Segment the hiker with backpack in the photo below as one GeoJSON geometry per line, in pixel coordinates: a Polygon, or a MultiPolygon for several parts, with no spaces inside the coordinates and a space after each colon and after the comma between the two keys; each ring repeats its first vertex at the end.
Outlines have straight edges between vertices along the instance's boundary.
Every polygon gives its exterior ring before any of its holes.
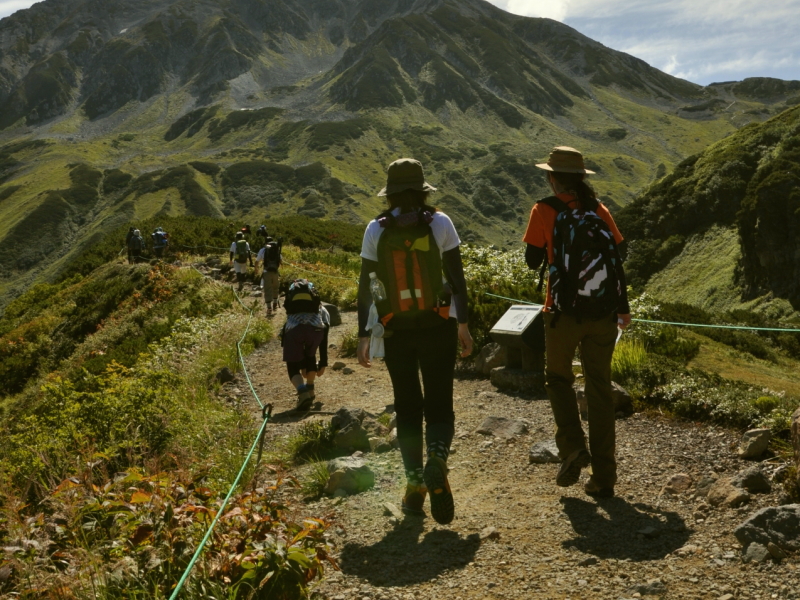
{"type": "Polygon", "coordinates": [[[462,357],[471,354],[473,343],[468,327],[467,290],[459,247],[461,242],[450,218],[428,204],[429,194],[437,189],[426,182],[421,162],[411,159],[399,159],[388,166],[387,185],[378,195],[387,197],[389,208],[369,223],[364,234],[358,306],[359,328],[358,361],[368,369],[382,346],[393,387],[398,439],[407,481],[402,507],[407,514],[422,515],[426,495],[430,495],[430,513],[438,523],[449,524],[454,516],[454,501],[447,477],[447,461],[454,432],[453,385],[458,342],[462,345],[462,357]],[[423,464],[423,420],[427,460],[423,464]]]}
{"type": "Polygon", "coordinates": [[[330,315],[322,305],[319,294],[313,283],[305,279],[297,279],[290,284],[284,300],[284,305],[287,315],[287,319],[281,334],[281,340],[283,348],[283,359],[286,363],[289,377],[296,390],[297,396],[296,410],[308,410],[315,399],[315,379],[323,375],[328,364],[328,333],[330,326],[330,315]],[[320,360],[316,361],[317,350],[319,350],[320,360]]]}
{"type": "Polygon", "coordinates": [[[164,253],[169,244],[168,234],[160,227],[157,227],[151,235],[153,243],[153,248],[155,256],[160,259],[163,258],[164,253]]]}
{"type": "Polygon", "coordinates": [[[534,270],[544,263],[548,270],[545,310],[546,363],[545,384],[556,423],[556,439],[561,461],[555,484],[565,487],[577,483],[582,469],[591,464],[592,474],[584,487],[586,494],[593,497],[613,497],[617,474],[615,454],[615,415],[611,381],[611,361],[619,329],[624,329],[630,322],[625,275],[618,249],[623,239],[609,211],[598,199],[594,191],[585,181],[585,176],[595,173],[585,168],[582,154],[571,147],[555,147],[546,162],[535,166],[548,172],[548,181],[554,195],[537,202],[532,209],[524,240],[527,244],[526,263],[534,270]],[[573,382],[572,360],[579,346],[588,406],[589,443],[588,450],[580,418],[573,382]]]}
{"type": "Polygon", "coordinates": [[[238,291],[242,292],[247,272],[247,265],[253,266],[252,256],[250,250],[249,244],[244,238],[244,233],[240,231],[236,233],[235,239],[230,248],[230,261],[233,265],[238,283],[238,291]]]}
{"type": "Polygon", "coordinates": [[[261,278],[261,282],[266,309],[267,317],[271,317],[277,312],[278,304],[280,279],[279,274],[279,270],[282,263],[282,257],[281,253],[282,245],[282,240],[275,241],[272,237],[267,236],[265,239],[265,245],[259,252],[256,261],[256,265],[263,264],[263,269],[261,278]]]}
{"type": "Polygon", "coordinates": [[[128,262],[130,264],[135,264],[141,261],[145,246],[144,240],[141,235],[139,230],[132,228],[127,240],[128,262]]]}

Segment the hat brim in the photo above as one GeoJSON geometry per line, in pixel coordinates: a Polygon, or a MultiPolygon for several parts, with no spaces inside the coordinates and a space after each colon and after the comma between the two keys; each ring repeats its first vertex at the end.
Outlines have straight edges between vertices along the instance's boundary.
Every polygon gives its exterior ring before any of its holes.
{"type": "Polygon", "coordinates": [[[586,174],[592,175],[596,174],[595,172],[587,169],[569,168],[553,168],[545,162],[541,164],[535,164],[536,167],[547,171],[586,174]]]}
{"type": "Polygon", "coordinates": [[[390,184],[383,188],[377,195],[381,197],[411,189],[419,191],[434,192],[438,189],[426,182],[421,183],[423,184],[415,183],[408,184],[402,183],[390,184]]]}

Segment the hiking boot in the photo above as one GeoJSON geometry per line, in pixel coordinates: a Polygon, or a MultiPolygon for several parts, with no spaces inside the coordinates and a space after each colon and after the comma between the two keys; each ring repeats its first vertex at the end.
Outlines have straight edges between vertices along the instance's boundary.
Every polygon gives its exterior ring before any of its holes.
{"type": "Polygon", "coordinates": [[[306,386],[302,386],[296,390],[298,397],[297,399],[296,410],[301,411],[308,410],[312,404],[312,400],[311,395],[306,386]]]}
{"type": "Polygon", "coordinates": [[[614,487],[602,487],[596,483],[591,476],[584,486],[584,490],[586,494],[594,498],[614,498],[614,487]]]}
{"type": "Polygon", "coordinates": [[[277,300],[276,299],[273,303],[273,307],[272,305],[273,310],[277,311],[278,307],[279,309],[279,304],[277,300]]]}
{"type": "Polygon", "coordinates": [[[271,318],[273,317],[273,313],[272,309],[268,308],[266,310],[266,314],[267,318],[271,318]]]}
{"type": "Polygon", "coordinates": [[[447,477],[448,469],[444,460],[436,456],[431,456],[428,460],[425,466],[423,475],[426,486],[430,494],[431,509],[431,514],[438,524],[448,524],[454,519],[454,501],[447,477]]]}
{"type": "Polygon", "coordinates": [[[407,484],[406,491],[402,501],[402,510],[405,514],[417,516],[424,516],[423,506],[427,492],[427,488],[424,486],[419,486],[411,484],[407,484]]]}
{"type": "Polygon", "coordinates": [[[571,486],[578,482],[581,470],[589,465],[591,461],[591,456],[587,450],[581,449],[574,452],[562,462],[556,478],[556,483],[558,486],[565,487],[571,486]]]}

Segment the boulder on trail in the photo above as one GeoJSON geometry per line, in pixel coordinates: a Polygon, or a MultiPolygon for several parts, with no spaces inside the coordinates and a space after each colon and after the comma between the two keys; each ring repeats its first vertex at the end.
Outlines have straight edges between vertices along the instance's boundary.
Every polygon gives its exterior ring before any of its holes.
{"type": "Polygon", "coordinates": [[[767,547],[759,543],[752,543],[743,549],[743,562],[750,562],[759,563],[766,562],[771,556],[771,555],[767,547]]]}
{"type": "Polygon", "coordinates": [[[507,352],[506,348],[496,343],[489,343],[483,347],[474,362],[476,370],[480,373],[488,376],[493,368],[499,367],[505,365],[507,361],[507,352]]]}
{"type": "Polygon", "coordinates": [[[771,429],[754,429],[748,431],[743,434],[738,451],[738,457],[745,459],[751,459],[758,458],[767,450],[771,436],[771,429]]]}
{"type": "Polygon", "coordinates": [[[744,489],[751,493],[767,493],[771,492],[772,487],[768,477],[763,471],[759,465],[755,465],[740,472],[732,478],[732,484],[737,487],[744,489]]]}
{"type": "Polygon", "coordinates": [[[554,440],[548,440],[535,443],[531,448],[529,454],[529,462],[535,464],[560,463],[559,452],[556,444],[554,440]]]}
{"type": "Polygon", "coordinates": [[[342,320],[339,308],[335,305],[327,303],[322,303],[322,306],[326,309],[329,314],[330,318],[330,325],[333,327],[338,326],[342,324],[342,320]]]}
{"type": "Polygon", "coordinates": [[[743,523],[734,530],[734,535],[744,548],[755,542],[766,547],[771,542],[784,551],[800,551],[800,504],[793,504],[777,507],[763,508],[751,516],[743,523]]]}
{"type": "Polygon", "coordinates": [[[361,425],[368,414],[362,409],[355,409],[344,407],[338,410],[331,420],[331,425],[335,432],[334,437],[334,443],[335,447],[347,450],[351,449],[370,451],[369,432],[361,425]]]}
{"type": "Polygon", "coordinates": [[[683,473],[679,473],[674,475],[673,475],[662,489],[662,494],[678,495],[687,491],[690,489],[693,483],[693,479],[690,475],[683,473]]]}
{"type": "Polygon", "coordinates": [[[509,419],[504,417],[491,416],[486,418],[477,430],[477,433],[508,439],[527,433],[528,429],[528,424],[522,421],[509,419]]]}
{"type": "MultiPolygon", "coordinates": [[[[627,390],[615,382],[612,382],[612,396],[614,403],[614,412],[628,415],[633,412],[633,403],[632,398],[627,390]]],[[[583,420],[588,420],[588,403],[585,394],[584,384],[577,384],[574,386],[580,413],[583,420]]]]}
{"type": "Polygon", "coordinates": [[[736,507],[750,500],[749,495],[740,488],[733,485],[731,478],[719,478],[711,487],[707,496],[708,503],[714,506],[719,506],[723,505],[731,507],[736,507]]]}
{"type": "Polygon", "coordinates": [[[339,489],[349,494],[355,494],[373,488],[375,481],[375,476],[373,472],[364,462],[361,458],[351,457],[333,459],[327,463],[329,478],[324,490],[328,494],[335,494],[339,489]]]}

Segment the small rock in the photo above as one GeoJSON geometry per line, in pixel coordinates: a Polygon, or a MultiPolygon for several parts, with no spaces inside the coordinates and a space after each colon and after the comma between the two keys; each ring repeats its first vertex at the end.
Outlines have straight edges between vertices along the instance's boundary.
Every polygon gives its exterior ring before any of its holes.
{"type": "Polygon", "coordinates": [[[233,381],[236,377],[229,367],[224,367],[218,371],[216,375],[216,379],[220,384],[224,384],[233,381]]]}
{"type": "Polygon", "coordinates": [[[637,584],[630,587],[628,591],[632,593],[637,593],[643,596],[648,595],[660,595],[666,593],[666,587],[663,582],[657,579],[652,579],[644,584],[637,584]]]}
{"type": "Polygon", "coordinates": [[[387,516],[391,516],[401,521],[403,520],[404,516],[403,512],[394,504],[389,502],[383,503],[384,513],[387,516]]]}
{"type": "Polygon", "coordinates": [[[647,538],[654,538],[658,536],[658,529],[652,526],[648,526],[637,531],[637,533],[642,535],[647,538]]]}
{"type": "Polygon", "coordinates": [[[771,542],[767,544],[767,549],[773,558],[778,561],[782,560],[787,558],[787,554],[780,548],[776,545],[771,542]]]}
{"type": "Polygon", "coordinates": [[[693,482],[691,475],[680,473],[672,476],[662,490],[662,493],[677,495],[685,492],[690,489],[693,482]]]}
{"type": "Polygon", "coordinates": [[[391,451],[393,448],[392,443],[388,440],[384,438],[369,438],[370,447],[371,451],[375,453],[383,453],[391,451]]]}
{"type": "Polygon", "coordinates": [[[484,375],[489,375],[492,369],[498,367],[505,365],[507,362],[507,352],[506,348],[496,343],[490,343],[483,347],[474,361],[475,369],[480,373],[484,375]]]}
{"type": "Polygon", "coordinates": [[[345,363],[341,361],[335,361],[332,367],[332,370],[337,371],[341,370],[346,367],[345,363]]]}
{"type": "Polygon", "coordinates": [[[500,538],[500,533],[493,527],[490,526],[485,528],[480,532],[479,536],[481,540],[485,540],[489,539],[492,540],[496,540],[500,538]]]}
{"type": "Polygon", "coordinates": [[[354,369],[353,369],[349,367],[343,367],[345,368],[341,369],[342,374],[347,375],[353,374],[355,372],[354,369]]]}
{"type": "Polygon", "coordinates": [[[556,463],[560,463],[559,452],[554,440],[550,440],[546,441],[538,442],[531,447],[529,454],[529,462],[537,464],[556,463]]]}
{"type": "Polygon", "coordinates": [[[674,553],[679,556],[687,556],[693,554],[697,552],[699,548],[693,544],[687,544],[678,549],[674,553]]]}
{"type": "Polygon", "coordinates": [[[737,508],[743,504],[748,503],[751,499],[751,495],[747,492],[742,490],[738,490],[738,491],[729,495],[725,500],[725,505],[726,505],[732,508],[737,508]]]}
{"type": "Polygon", "coordinates": [[[751,493],[769,493],[772,488],[770,481],[759,465],[755,465],[738,473],[732,480],[733,485],[744,489],[751,493]]]}
{"type": "Polygon", "coordinates": [[[739,458],[747,459],[758,458],[767,450],[771,436],[771,429],[755,429],[746,432],[742,437],[739,447],[738,454],[739,458]]]}
{"type": "Polygon", "coordinates": [[[476,431],[485,435],[491,435],[508,439],[514,437],[524,434],[528,431],[528,425],[522,421],[509,419],[504,417],[500,417],[490,416],[485,419],[481,425],[476,431]]]}
{"type": "Polygon", "coordinates": [[[719,479],[718,474],[714,473],[709,475],[703,476],[695,485],[695,497],[706,497],[714,483],[719,479]]]}
{"type": "Polygon", "coordinates": [[[707,499],[712,506],[719,506],[725,504],[728,498],[731,498],[736,496],[742,492],[742,490],[734,486],[733,486],[731,478],[720,478],[713,484],[708,492],[707,499]]]}
{"type": "Polygon", "coordinates": [[[771,555],[766,546],[754,542],[749,545],[744,552],[743,558],[744,562],[750,562],[761,563],[767,561],[771,556],[771,555]]]}
{"type": "Polygon", "coordinates": [[[782,506],[765,508],[760,510],[751,516],[747,520],[734,530],[734,537],[745,547],[753,543],[757,543],[766,547],[771,542],[783,550],[796,551],[800,550],[800,504],[792,504],[782,506]]]}
{"type": "Polygon", "coordinates": [[[722,596],[720,596],[718,600],[734,600],[735,596],[733,594],[727,593],[729,594],[725,594],[722,596]]]}
{"type": "Polygon", "coordinates": [[[327,469],[330,475],[327,483],[325,487],[325,493],[334,494],[340,489],[344,490],[348,494],[354,494],[364,491],[373,487],[375,482],[375,476],[372,470],[359,458],[347,457],[332,460],[328,462],[327,469]]]}
{"type": "Polygon", "coordinates": [[[584,567],[595,565],[599,562],[597,558],[593,557],[589,557],[579,562],[578,565],[584,567]]]}
{"type": "Polygon", "coordinates": [[[393,448],[399,448],[399,444],[396,427],[391,430],[391,431],[389,435],[389,442],[393,448]]]}
{"type": "Polygon", "coordinates": [[[333,327],[338,326],[342,324],[342,320],[340,312],[338,307],[332,304],[326,303],[322,303],[323,307],[326,309],[329,314],[330,318],[330,325],[333,327]]]}

